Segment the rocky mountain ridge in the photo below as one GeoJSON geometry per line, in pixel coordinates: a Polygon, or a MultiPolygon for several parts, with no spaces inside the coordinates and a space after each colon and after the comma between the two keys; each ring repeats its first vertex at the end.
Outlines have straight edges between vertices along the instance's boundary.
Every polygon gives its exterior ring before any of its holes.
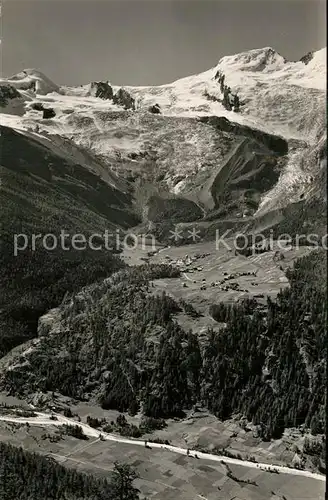
{"type": "Polygon", "coordinates": [[[181,79],[173,83],[155,87],[129,87],[119,88],[107,82],[95,82],[81,87],[65,87],[53,83],[39,71],[29,69],[0,82],[1,92],[14,98],[2,101],[2,123],[23,133],[35,133],[53,143],[60,137],[69,143],[74,158],[77,148],[81,148],[103,165],[102,169],[126,184],[136,200],[136,207],[154,195],[167,199],[181,197],[193,202],[208,214],[213,210],[224,209],[230,216],[246,213],[262,215],[270,211],[307,199],[317,192],[326,168],[325,89],[325,49],[314,52],[297,62],[289,62],[269,46],[221,58],[218,64],[206,72],[181,79]],[[245,165],[238,175],[234,174],[235,164],[245,165]],[[257,178],[265,177],[259,190],[257,178]],[[224,196],[219,199],[216,193],[217,187],[224,196]],[[37,112],[38,106],[50,111],[37,112]],[[280,142],[279,153],[274,145],[280,142]],[[230,171],[222,177],[223,169],[230,171]]]}

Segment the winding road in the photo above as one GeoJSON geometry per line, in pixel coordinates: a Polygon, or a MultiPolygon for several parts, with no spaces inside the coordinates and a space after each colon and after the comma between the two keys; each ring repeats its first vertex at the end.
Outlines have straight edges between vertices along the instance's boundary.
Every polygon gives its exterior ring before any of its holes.
{"type": "MultiPolygon", "coordinates": [[[[59,414],[51,414],[35,412],[37,416],[28,418],[9,416],[0,416],[0,421],[42,426],[61,426],[65,424],[76,425],[80,426],[85,434],[99,439],[113,441],[126,444],[145,447],[145,440],[129,439],[103,432],[93,428],[86,424],[63,416],[59,414]]],[[[324,475],[318,473],[281,466],[271,464],[259,463],[206,453],[189,450],[189,457],[203,460],[207,460],[221,463],[223,462],[249,468],[254,468],[269,472],[275,472],[292,475],[302,476],[321,481],[327,480],[324,475]]],[[[149,442],[148,448],[150,450],[154,448],[159,448],[183,455],[188,455],[187,449],[169,445],[149,442]]]]}

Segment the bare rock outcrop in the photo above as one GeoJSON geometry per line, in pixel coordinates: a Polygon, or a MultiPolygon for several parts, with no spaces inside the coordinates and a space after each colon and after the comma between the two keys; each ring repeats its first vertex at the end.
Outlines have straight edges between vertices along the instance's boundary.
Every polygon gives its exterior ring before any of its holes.
{"type": "Polygon", "coordinates": [[[122,106],[126,109],[135,109],[135,100],[129,93],[129,92],[122,88],[120,88],[113,98],[113,103],[122,106]]]}
{"type": "Polygon", "coordinates": [[[94,97],[98,97],[102,99],[111,100],[113,99],[114,93],[112,88],[109,82],[92,82],[90,92],[94,97]]]}

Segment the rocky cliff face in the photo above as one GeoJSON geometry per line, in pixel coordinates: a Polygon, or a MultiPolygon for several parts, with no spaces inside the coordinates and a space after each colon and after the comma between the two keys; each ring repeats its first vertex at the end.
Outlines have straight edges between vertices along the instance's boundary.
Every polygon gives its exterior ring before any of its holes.
{"type": "Polygon", "coordinates": [[[23,97],[21,95],[16,88],[10,85],[4,85],[0,87],[0,105],[1,107],[5,107],[11,99],[19,98],[23,97]]]}
{"type": "Polygon", "coordinates": [[[90,88],[90,95],[101,98],[102,99],[112,100],[114,95],[113,89],[111,85],[107,82],[92,82],[90,88]]]}
{"type": "Polygon", "coordinates": [[[300,61],[304,63],[305,65],[309,64],[309,62],[313,59],[314,53],[312,50],[311,52],[309,52],[300,59],[300,61]]]}
{"type": "Polygon", "coordinates": [[[131,109],[135,109],[135,99],[130,95],[128,91],[122,88],[117,91],[113,98],[113,103],[124,107],[126,110],[131,109]]]}

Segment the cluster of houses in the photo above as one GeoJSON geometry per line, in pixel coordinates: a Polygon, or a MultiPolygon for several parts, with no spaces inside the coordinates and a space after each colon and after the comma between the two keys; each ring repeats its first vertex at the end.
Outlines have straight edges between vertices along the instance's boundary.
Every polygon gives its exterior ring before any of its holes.
{"type": "Polygon", "coordinates": [[[175,259],[167,255],[166,254],[165,259],[169,264],[177,266],[181,271],[182,272],[186,272],[191,273],[195,271],[203,271],[203,267],[202,266],[198,266],[190,267],[193,263],[200,259],[204,258],[210,255],[210,253],[206,253],[202,254],[196,254],[193,256],[189,256],[187,253],[184,258],[181,258],[175,259]]]}
{"type": "MultiPolygon", "coordinates": [[[[206,278],[203,278],[200,290],[206,290],[208,286],[213,287],[218,287],[222,291],[228,291],[230,290],[248,293],[249,290],[241,288],[236,281],[231,282],[231,281],[244,276],[251,276],[255,277],[257,275],[257,271],[250,271],[246,272],[238,272],[231,274],[224,272],[222,281],[213,282],[209,285],[206,285],[206,278]]],[[[184,257],[176,258],[176,259],[167,255],[164,257],[164,261],[179,268],[181,272],[188,273],[199,272],[203,271],[203,267],[198,265],[193,265],[198,260],[209,256],[210,253],[199,254],[201,253],[190,256],[187,253],[184,257]]],[[[256,281],[251,283],[252,286],[257,285],[256,281]]],[[[198,281],[194,279],[193,283],[197,283],[198,281]]],[[[186,282],[182,286],[187,287],[186,282]]]]}
{"type": "MultiPolygon", "coordinates": [[[[193,256],[189,256],[188,254],[183,258],[179,258],[175,259],[167,255],[165,256],[165,260],[169,263],[178,267],[181,271],[189,274],[195,272],[199,272],[203,271],[203,267],[198,265],[199,266],[191,266],[198,260],[204,258],[210,255],[208,252],[203,254],[196,254],[193,256]]],[[[212,287],[218,287],[222,291],[227,291],[231,290],[243,292],[248,292],[248,289],[242,289],[236,281],[230,283],[230,281],[243,276],[256,276],[256,272],[249,271],[251,272],[237,272],[233,274],[229,274],[226,272],[223,273],[224,277],[223,279],[217,282],[213,282],[209,285],[212,287]]],[[[202,278],[202,284],[199,290],[206,290],[208,285],[206,285],[206,279],[202,278]]],[[[184,283],[183,287],[187,287],[187,283],[184,283]]],[[[192,282],[197,283],[197,279],[192,282]]]]}
{"type": "Polygon", "coordinates": [[[225,272],[223,273],[225,277],[220,281],[211,283],[211,287],[215,287],[217,286],[223,291],[233,290],[236,291],[249,292],[247,291],[249,290],[240,288],[239,284],[237,282],[227,283],[231,280],[244,276],[256,276],[256,272],[238,272],[233,274],[229,274],[225,272]]]}

